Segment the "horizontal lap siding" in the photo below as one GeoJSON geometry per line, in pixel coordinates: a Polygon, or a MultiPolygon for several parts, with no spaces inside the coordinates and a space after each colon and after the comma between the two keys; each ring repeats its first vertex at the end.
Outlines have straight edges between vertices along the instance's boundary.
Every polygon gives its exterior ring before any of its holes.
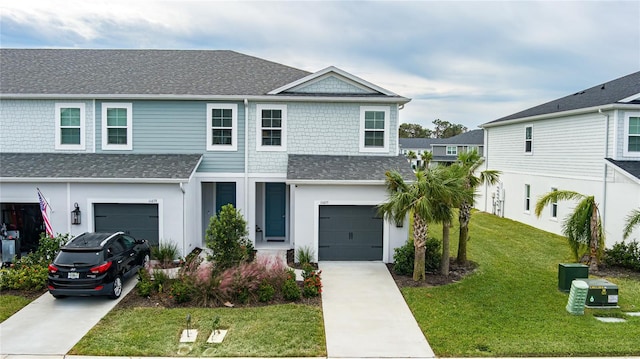
{"type": "MultiPolygon", "coordinates": [[[[216,151],[206,152],[206,133],[207,129],[206,118],[206,101],[133,101],[133,153],[203,153],[203,160],[197,171],[202,172],[244,172],[244,105],[238,102],[238,151],[216,151]]],[[[101,141],[101,103],[97,111],[98,121],[96,139],[101,141]]],[[[119,151],[103,151],[110,153],[119,151]]],[[[97,152],[103,152],[99,148],[97,152]]]]}
{"type": "Polygon", "coordinates": [[[601,178],[603,169],[604,147],[605,136],[604,117],[597,114],[586,115],[508,125],[488,129],[488,168],[506,171],[563,176],[573,176],[593,178],[601,178]],[[526,125],[533,125],[533,155],[524,154],[524,133],[526,125]]]}

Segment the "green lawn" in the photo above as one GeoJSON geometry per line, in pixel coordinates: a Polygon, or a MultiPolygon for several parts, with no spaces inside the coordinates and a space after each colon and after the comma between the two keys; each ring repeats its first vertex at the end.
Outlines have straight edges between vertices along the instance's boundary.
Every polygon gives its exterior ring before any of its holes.
{"type": "Polygon", "coordinates": [[[226,357],[242,356],[249,357],[301,357],[326,356],[325,336],[321,308],[307,305],[287,304],[252,308],[189,308],[171,309],[153,308],[119,309],[113,310],[72,349],[70,354],[108,356],[193,356],[226,357]],[[213,321],[216,317],[220,318],[221,329],[230,329],[222,344],[209,344],[205,342],[211,333],[213,321]],[[200,330],[195,344],[179,344],[180,333],[186,328],[186,317],[189,313],[192,319],[192,328],[200,330]]]}
{"type": "MultiPolygon", "coordinates": [[[[640,317],[626,317],[627,323],[604,324],[593,318],[602,311],[587,310],[584,316],[574,316],[565,311],[568,295],[557,290],[557,263],[571,262],[569,250],[564,238],[522,224],[483,213],[475,212],[470,229],[469,258],[480,265],[476,273],[456,284],[432,288],[403,288],[403,293],[420,326],[436,354],[441,356],[587,356],[640,355],[640,317]]],[[[619,286],[620,310],[606,310],[607,315],[621,315],[621,311],[640,311],[640,284],[638,280],[607,278],[619,286]]],[[[451,255],[457,251],[457,228],[452,228],[451,255]]],[[[432,226],[430,234],[441,238],[441,227],[432,226]]]]}
{"type": "Polygon", "coordinates": [[[28,299],[24,297],[12,295],[0,295],[0,322],[2,322],[31,302],[32,300],[28,299]]]}

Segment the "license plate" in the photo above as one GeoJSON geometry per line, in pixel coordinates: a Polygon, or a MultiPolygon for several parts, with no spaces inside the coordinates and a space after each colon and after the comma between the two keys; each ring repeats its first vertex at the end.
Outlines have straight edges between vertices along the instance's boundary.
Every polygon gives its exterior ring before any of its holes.
{"type": "Polygon", "coordinates": [[[79,273],[77,272],[69,272],[68,274],[68,278],[71,279],[78,279],[79,277],[79,273]]]}

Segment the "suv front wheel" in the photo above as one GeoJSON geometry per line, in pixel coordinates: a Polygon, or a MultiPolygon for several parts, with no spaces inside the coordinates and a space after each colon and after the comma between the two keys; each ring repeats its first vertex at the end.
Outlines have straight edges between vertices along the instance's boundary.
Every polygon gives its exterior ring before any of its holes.
{"type": "Polygon", "coordinates": [[[112,299],[116,299],[120,297],[122,293],[123,289],[123,284],[122,280],[120,276],[117,276],[114,280],[112,290],[109,296],[112,299]]]}

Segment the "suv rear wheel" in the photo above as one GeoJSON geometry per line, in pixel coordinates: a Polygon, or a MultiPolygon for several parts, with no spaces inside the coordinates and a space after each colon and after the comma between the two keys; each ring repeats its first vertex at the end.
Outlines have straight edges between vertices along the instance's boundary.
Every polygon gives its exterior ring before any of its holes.
{"type": "Polygon", "coordinates": [[[120,276],[118,276],[114,279],[112,291],[109,296],[112,299],[116,299],[120,297],[122,293],[123,288],[123,284],[122,280],[120,276]]]}

